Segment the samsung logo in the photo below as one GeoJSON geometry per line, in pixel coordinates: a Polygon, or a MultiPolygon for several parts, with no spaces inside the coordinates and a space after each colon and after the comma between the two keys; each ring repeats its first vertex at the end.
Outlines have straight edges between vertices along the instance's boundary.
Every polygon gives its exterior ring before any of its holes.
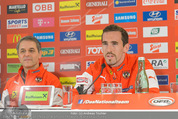
{"type": "Polygon", "coordinates": [[[153,98],[149,100],[149,104],[155,106],[168,106],[174,103],[175,101],[173,98],[169,97],[157,97],[153,98]]]}

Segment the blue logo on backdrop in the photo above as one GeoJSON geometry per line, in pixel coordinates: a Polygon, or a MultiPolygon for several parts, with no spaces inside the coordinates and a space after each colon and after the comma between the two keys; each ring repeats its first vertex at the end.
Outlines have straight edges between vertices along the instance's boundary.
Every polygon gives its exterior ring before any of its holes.
{"type": "Polygon", "coordinates": [[[82,104],[83,102],[83,100],[79,99],[78,102],[78,104],[82,104]]]}
{"type": "Polygon", "coordinates": [[[114,23],[119,23],[132,22],[137,22],[137,12],[132,12],[128,13],[118,13],[114,14],[114,23]]]}
{"type": "Polygon", "coordinates": [[[146,11],[148,12],[143,12],[143,21],[158,21],[167,20],[167,11],[146,11]]]}
{"type": "Polygon", "coordinates": [[[136,0],[114,0],[114,7],[121,7],[132,6],[136,6],[136,0]]]}
{"type": "Polygon", "coordinates": [[[126,53],[131,54],[137,54],[138,52],[138,45],[136,44],[130,44],[129,49],[130,50],[126,53]]]}
{"type": "Polygon", "coordinates": [[[60,41],[73,41],[80,40],[80,31],[71,31],[67,32],[60,32],[60,41]]]}
{"type": "Polygon", "coordinates": [[[160,85],[168,85],[168,75],[157,75],[158,83],[160,85]]]}
{"type": "Polygon", "coordinates": [[[95,61],[87,61],[87,67],[91,66],[90,65],[95,63],[95,61]]]}
{"type": "Polygon", "coordinates": [[[54,42],[55,36],[54,37],[54,32],[50,32],[52,33],[33,33],[33,36],[37,38],[39,41],[40,42],[54,42]]]}
{"type": "Polygon", "coordinates": [[[177,9],[175,14],[178,15],[178,11],[177,9]]]}

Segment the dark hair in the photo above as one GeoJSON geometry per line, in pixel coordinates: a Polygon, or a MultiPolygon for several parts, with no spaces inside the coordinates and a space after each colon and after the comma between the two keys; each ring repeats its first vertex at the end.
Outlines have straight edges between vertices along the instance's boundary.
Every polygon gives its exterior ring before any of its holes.
{"type": "Polygon", "coordinates": [[[126,30],[119,26],[113,24],[108,26],[106,26],[103,30],[102,39],[103,41],[103,35],[105,32],[116,31],[120,31],[122,36],[122,38],[121,38],[123,42],[123,46],[125,46],[128,42],[128,34],[126,30]]]}
{"type": "Polygon", "coordinates": [[[21,38],[19,42],[18,42],[16,47],[17,51],[18,54],[19,50],[19,47],[21,42],[24,41],[31,41],[35,42],[39,53],[41,49],[41,44],[35,37],[31,36],[26,36],[22,38],[21,38]]]}

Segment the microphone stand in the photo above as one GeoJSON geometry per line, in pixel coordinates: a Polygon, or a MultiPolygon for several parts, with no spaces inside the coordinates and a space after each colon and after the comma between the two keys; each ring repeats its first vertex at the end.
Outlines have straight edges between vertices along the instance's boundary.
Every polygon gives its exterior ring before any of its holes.
{"type": "Polygon", "coordinates": [[[93,81],[89,87],[83,91],[84,85],[78,86],[77,88],[77,92],[78,90],[79,94],[87,94],[88,89],[91,87],[100,76],[102,74],[103,70],[106,66],[104,62],[101,66],[102,68],[100,73],[97,78],[93,81]]]}

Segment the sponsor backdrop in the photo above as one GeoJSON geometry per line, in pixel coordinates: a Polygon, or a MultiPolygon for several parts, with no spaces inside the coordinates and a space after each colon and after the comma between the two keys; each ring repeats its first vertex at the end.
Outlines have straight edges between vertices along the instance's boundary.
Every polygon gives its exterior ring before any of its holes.
{"type": "Polygon", "coordinates": [[[170,82],[174,82],[178,81],[178,59],[177,55],[178,51],[178,4],[177,0],[47,0],[25,1],[20,0],[8,1],[0,0],[0,80],[0,93],[1,93],[8,79],[16,74],[20,65],[15,47],[20,38],[29,35],[36,37],[42,43],[42,57],[41,61],[46,69],[58,76],[62,84],[70,84],[75,85],[75,76],[83,73],[89,65],[95,62],[98,58],[102,56],[101,38],[102,30],[105,27],[110,24],[116,24],[126,29],[129,35],[130,49],[127,53],[146,57],[152,64],[156,72],[161,91],[168,92],[170,82]]]}

